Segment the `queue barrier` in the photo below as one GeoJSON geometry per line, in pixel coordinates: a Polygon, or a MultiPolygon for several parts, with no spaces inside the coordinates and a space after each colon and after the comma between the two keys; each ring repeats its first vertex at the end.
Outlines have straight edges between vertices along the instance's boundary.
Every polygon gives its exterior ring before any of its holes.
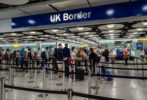
{"type": "Polygon", "coordinates": [[[124,100],[122,99],[110,98],[106,97],[91,95],[83,93],[75,92],[71,89],[68,89],[64,91],[52,90],[48,90],[36,89],[23,87],[8,85],[4,84],[4,80],[6,80],[4,78],[0,78],[1,88],[2,86],[0,93],[1,91],[0,98],[1,96],[1,100],[5,100],[5,88],[19,90],[25,91],[36,92],[42,93],[53,94],[67,95],[68,100],[72,100],[73,98],[73,96],[81,97],[93,99],[100,100],[124,100]]]}
{"type": "MultiPolygon", "coordinates": [[[[97,74],[92,74],[89,69],[88,73],[84,73],[84,75],[88,76],[89,80],[88,81],[88,92],[89,96],[91,93],[90,89],[91,85],[91,76],[102,77],[107,77],[107,75],[97,74]]],[[[45,82],[45,78],[46,70],[50,70],[52,72],[56,70],[51,68],[46,68],[45,67],[41,68],[25,68],[23,69],[32,70],[43,70],[43,83],[44,83],[43,87],[44,85],[43,89],[45,89],[45,85],[46,87],[45,82]]],[[[147,78],[147,77],[143,77],[145,76],[141,77],[129,76],[116,75],[112,75],[110,76],[114,78],[118,78],[133,79],[139,79],[143,80],[141,79],[146,80],[147,78]]],[[[135,69],[131,68],[123,68],[109,67],[104,67],[107,69],[112,69],[127,70],[143,70],[141,71],[147,70],[147,69],[143,69],[139,68],[135,69]]],[[[9,85],[13,86],[12,69],[22,69],[19,67],[10,67],[9,71],[10,70],[11,70],[9,76],[10,74],[9,78],[10,76],[10,84],[9,85]]],[[[65,89],[64,85],[65,79],[65,70],[63,66],[63,70],[59,71],[60,72],[64,73],[63,74],[63,90],[65,90],[64,87],[65,89]]],[[[74,75],[77,73],[73,72],[69,72],[68,74],[74,74],[74,75]]],[[[47,63],[50,64],[55,64],[53,63],[47,63]]],[[[101,68],[101,66],[97,66],[100,68],[101,68]]],[[[59,63],[60,64],[65,63],[61,62],[63,63],[59,63]]],[[[57,64],[58,64],[58,63],[54,63],[57,64]]],[[[4,69],[7,70],[9,69],[4,69]]],[[[74,63],[73,65],[75,65],[74,63]]],[[[83,66],[82,64],[81,66],[83,66]]],[[[87,66],[89,66],[88,64],[87,66]]]]}

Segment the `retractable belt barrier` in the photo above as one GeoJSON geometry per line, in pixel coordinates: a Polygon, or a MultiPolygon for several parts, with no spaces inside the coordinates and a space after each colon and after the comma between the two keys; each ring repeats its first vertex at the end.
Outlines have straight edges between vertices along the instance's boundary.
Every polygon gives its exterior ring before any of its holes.
{"type": "Polygon", "coordinates": [[[14,86],[8,85],[4,85],[5,88],[8,88],[13,89],[26,91],[37,92],[45,93],[54,94],[68,95],[71,94],[71,96],[75,96],[88,98],[92,99],[101,100],[124,100],[122,99],[118,99],[105,97],[92,95],[81,93],[72,91],[72,89],[71,89],[64,91],[50,90],[45,90],[37,89],[29,88],[14,86]]]}
{"type": "MultiPolygon", "coordinates": [[[[111,77],[118,78],[122,78],[135,79],[145,79],[146,81],[147,77],[141,77],[129,76],[115,75],[111,75],[111,77]]],[[[96,76],[107,77],[107,75],[97,74],[91,74],[91,76],[96,76]]],[[[42,69],[44,68],[27,68],[25,69],[35,70],[42,69]]],[[[46,70],[55,71],[55,69],[45,68],[46,70]]],[[[76,74],[76,72],[68,72],[68,74],[76,74]]],[[[122,70],[127,70],[127,68],[119,68],[122,70]]],[[[60,72],[65,73],[65,71],[57,71],[60,72]]],[[[87,72],[86,74],[85,72],[84,75],[88,76],[87,72]]],[[[17,70],[17,67],[13,67],[11,68],[16,68],[17,70]]],[[[119,69],[117,68],[112,68],[113,69],[119,69]]],[[[109,67],[105,67],[108,68],[109,68],[109,67]]],[[[129,69],[132,70],[134,69],[129,69]]],[[[141,69],[140,68],[140,70],[141,70],[141,69]]],[[[111,68],[110,68],[110,69],[111,69],[111,68]]]]}
{"type": "MultiPolygon", "coordinates": [[[[129,76],[115,75],[111,75],[111,77],[118,78],[122,78],[135,79],[145,79],[146,81],[147,77],[141,77],[129,76]]],[[[143,69],[139,68],[140,69],[127,68],[123,68],[109,67],[104,67],[107,69],[113,69],[126,70],[138,70],[142,71],[143,70],[147,70],[147,69],[143,69]]],[[[44,68],[24,68],[22,69],[35,70],[40,70],[44,68]]],[[[91,75],[94,76],[99,76],[104,77],[108,75],[93,74],[91,75]]],[[[47,68],[45,68],[46,70],[55,71],[55,69],[47,68]]],[[[66,71],[61,70],[57,72],[67,73],[66,71]]],[[[70,74],[76,74],[76,72],[68,72],[69,75],[70,74]]],[[[20,69],[22,68],[16,67],[10,67],[16,69],[20,69]]],[[[8,71],[10,69],[1,69],[4,70],[8,71]]],[[[84,75],[89,75],[86,73],[84,73],[84,75]]],[[[97,66],[100,68],[101,68],[101,66],[97,66]]]]}
{"type": "MultiPolygon", "coordinates": [[[[143,71],[141,70],[147,71],[147,69],[137,68],[138,69],[130,68],[124,68],[112,67],[107,67],[105,66],[104,68],[108,69],[112,69],[119,70],[117,69],[122,70],[138,70],[143,71]]],[[[98,66],[96,67],[102,68],[102,66],[98,66]]]]}

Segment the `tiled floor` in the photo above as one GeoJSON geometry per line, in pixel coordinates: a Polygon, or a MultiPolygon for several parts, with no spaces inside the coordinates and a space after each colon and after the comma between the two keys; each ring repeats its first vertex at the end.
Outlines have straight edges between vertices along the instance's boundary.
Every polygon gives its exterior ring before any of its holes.
{"type": "MultiPolygon", "coordinates": [[[[103,96],[112,98],[116,98],[128,100],[147,100],[147,81],[143,80],[127,79],[120,79],[116,78],[112,81],[100,80],[98,82],[99,87],[98,94],[99,96],[103,96]]],[[[44,99],[38,96],[40,93],[29,92],[17,90],[13,90],[11,93],[9,92],[6,93],[6,100],[67,100],[67,96],[63,95],[59,95],[49,94],[44,99]]],[[[30,78],[30,73],[26,73],[19,72],[15,73],[14,84],[14,85],[18,86],[29,87],[31,88],[35,86],[34,81],[34,77],[31,80],[30,78]]],[[[68,78],[65,78],[65,89],[71,88],[75,91],[77,92],[88,93],[88,76],[87,78],[86,76],[84,81],[76,81],[75,83],[70,81],[68,78]]],[[[58,90],[62,90],[64,86],[59,84],[63,82],[62,78],[60,79],[55,78],[55,75],[53,80],[49,79],[51,78],[50,74],[47,74],[46,77],[46,89],[58,90]]],[[[125,75],[142,76],[142,72],[140,71],[139,70],[138,75],[136,71],[121,71],[118,70],[114,71],[114,74],[121,75],[125,75]]],[[[38,88],[42,88],[43,86],[43,76],[42,72],[38,73],[37,74],[37,84],[38,88]]],[[[95,86],[96,77],[92,77],[91,82],[91,86],[95,86]]],[[[85,98],[75,97],[73,97],[73,100],[85,100],[85,98]]],[[[91,89],[91,94],[94,94],[95,96],[95,89],[91,89]]],[[[2,75],[6,76],[6,73],[2,72],[4,73],[1,72],[1,77],[2,75]]],[[[126,67],[130,67],[134,68],[134,66],[128,66],[126,67]]],[[[147,76],[147,71],[145,74],[146,78],[147,76]]],[[[35,76],[34,75],[33,73],[31,76],[35,76]]],[[[125,65],[118,66],[121,67],[125,65]]],[[[140,65],[139,67],[141,67],[140,65]]]]}

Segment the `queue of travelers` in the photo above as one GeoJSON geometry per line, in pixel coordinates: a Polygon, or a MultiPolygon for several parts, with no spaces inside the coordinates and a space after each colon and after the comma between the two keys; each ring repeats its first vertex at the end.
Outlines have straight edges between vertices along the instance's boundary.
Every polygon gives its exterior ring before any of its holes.
{"type": "MultiPolygon", "coordinates": [[[[64,62],[65,74],[65,76],[69,77],[69,72],[73,71],[73,68],[76,67],[85,66],[85,68],[84,72],[88,73],[88,72],[89,65],[92,73],[97,73],[95,65],[96,66],[101,63],[109,62],[109,54],[110,52],[108,48],[99,46],[98,48],[91,48],[88,50],[85,46],[84,48],[80,48],[72,47],[71,49],[69,48],[67,42],[64,46],[64,48],[62,44],[58,44],[58,48],[54,48],[54,51],[52,48],[46,47],[45,50],[41,51],[39,47],[36,51],[33,51],[30,47],[24,48],[23,46],[20,50],[16,50],[12,52],[8,49],[5,50],[1,48],[0,51],[0,62],[1,64],[5,62],[5,63],[9,64],[13,62],[13,64],[22,69],[22,72],[24,68],[39,67],[49,67],[48,62],[53,62],[53,67],[56,71],[57,77],[60,78],[62,77],[62,73],[61,72],[59,72],[63,70],[63,66],[62,62],[64,62]],[[37,65],[31,64],[29,63],[34,63],[37,65]]],[[[103,69],[102,73],[105,74],[105,72],[103,69]]],[[[0,65],[1,68],[3,66],[1,65],[0,65]]],[[[83,71],[79,72],[82,73],[83,71]]],[[[74,77],[72,76],[71,76],[72,78],[74,77]]]]}

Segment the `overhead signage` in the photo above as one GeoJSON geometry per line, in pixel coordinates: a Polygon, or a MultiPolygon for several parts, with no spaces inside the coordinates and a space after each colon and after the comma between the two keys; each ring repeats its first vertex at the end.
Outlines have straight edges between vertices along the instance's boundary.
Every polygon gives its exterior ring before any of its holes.
{"type": "Polygon", "coordinates": [[[137,44],[136,42],[136,48],[139,49],[143,49],[143,43],[138,42],[137,44]]]}
{"type": "Polygon", "coordinates": [[[65,23],[78,22],[82,22],[98,20],[102,20],[116,18],[122,18],[134,16],[142,16],[147,15],[147,2],[146,0],[142,0],[140,1],[128,2],[116,4],[106,5],[95,7],[83,8],[81,9],[71,10],[59,12],[48,13],[35,15],[30,16],[26,16],[22,17],[12,18],[12,28],[30,27],[33,26],[47,25],[51,25],[65,23]]]}

